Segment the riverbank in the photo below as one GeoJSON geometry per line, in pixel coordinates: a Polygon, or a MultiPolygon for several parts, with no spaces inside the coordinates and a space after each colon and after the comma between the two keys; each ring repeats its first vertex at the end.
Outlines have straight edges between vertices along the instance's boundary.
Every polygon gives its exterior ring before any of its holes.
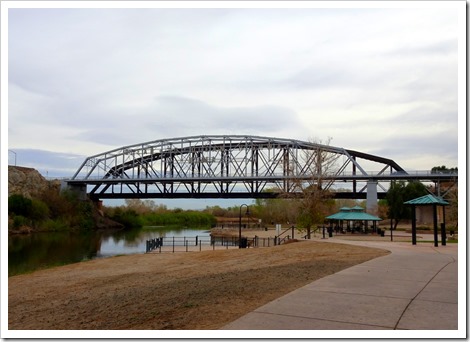
{"type": "Polygon", "coordinates": [[[312,241],[300,242],[265,248],[234,249],[185,253],[143,254],[92,260],[8,278],[9,295],[8,301],[8,329],[107,329],[185,329],[189,330],[208,329],[217,329],[262,305],[310,282],[349,267],[389,253],[383,250],[342,244],[329,244],[312,241]]]}

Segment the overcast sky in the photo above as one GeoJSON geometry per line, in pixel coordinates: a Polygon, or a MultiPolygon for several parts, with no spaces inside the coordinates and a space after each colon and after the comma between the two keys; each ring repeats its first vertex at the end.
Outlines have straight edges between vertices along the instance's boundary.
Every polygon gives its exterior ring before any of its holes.
{"type": "Polygon", "coordinates": [[[10,8],[8,12],[8,138],[9,162],[37,168],[42,174],[70,176],[79,167],[85,157],[130,144],[166,138],[205,134],[245,134],[304,140],[332,138],[331,145],[378,155],[392,159],[407,170],[428,170],[437,165],[458,166],[458,46],[464,43],[457,18],[465,7],[434,8],[421,1],[420,8],[355,8],[249,9],[235,8],[183,9],[88,9],[10,8]]]}

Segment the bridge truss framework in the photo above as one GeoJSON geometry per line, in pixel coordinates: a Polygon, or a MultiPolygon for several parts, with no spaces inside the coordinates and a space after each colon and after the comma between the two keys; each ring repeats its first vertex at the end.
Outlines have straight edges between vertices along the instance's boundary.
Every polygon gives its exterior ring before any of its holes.
{"type": "Polygon", "coordinates": [[[85,189],[93,199],[119,198],[261,198],[276,197],[280,194],[296,196],[302,194],[302,189],[311,186],[319,186],[323,189],[331,190],[336,198],[367,198],[373,201],[384,196],[391,180],[409,180],[434,181],[456,179],[457,175],[438,175],[427,172],[409,174],[393,160],[352,150],[298,140],[267,137],[239,135],[202,135],[196,136],[157,140],[123,147],[92,156],[87,158],[67,184],[72,187],[85,189]],[[376,171],[366,171],[366,166],[371,167],[376,171]]]}

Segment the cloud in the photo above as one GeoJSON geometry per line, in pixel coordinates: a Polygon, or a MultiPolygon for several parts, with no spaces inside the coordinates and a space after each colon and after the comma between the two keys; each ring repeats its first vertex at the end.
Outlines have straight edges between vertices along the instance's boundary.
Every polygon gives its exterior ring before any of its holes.
{"type": "Polygon", "coordinates": [[[388,157],[395,160],[401,166],[408,170],[429,170],[433,167],[439,165],[446,165],[449,167],[453,167],[457,166],[458,154],[458,138],[454,131],[447,130],[435,135],[429,135],[417,132],[415,135],[403,134],[397,134],[393,139],[389,139],[379,144],[381,147],[376,149],[372,148],[371,153],[388,157]]]}
{"type": "Polygon", "coordinates": [[[182,129],[192,127],[201,130],[209,131],[214,130],[221,130],[237,132],[258,132],[262,131],[276,133],[283,127],[300,128],[300,123],[295,112],[291,109],[276,106],[262,105],[254,106],[222,107],[210,105],[205,102],[177,96],[162,96],[157,98],[152,110],[157,116],[161,114],[166,122],[172,123],[182,129]]]}
{"type": "Polygon", "coordinates": [[[218,134],[246,134],[275,136],[279,134],[283,135],[287,131],[296,130],[300,132],[304,132],[302,125],[295,112],[291,109],[277,106],[229,107],[221,107],[208,104],[203,101],[179,96],[159,96],[146,107],[134,110],[132,114],[121,112],[116,114],[115,121],[111,120],[107,125],[97,126],[93,129],[89,129],[84,132],[78,134],[73,138],[81,140],[90,140],[107,145],[122,146],[136,143],[180,136],[218,134]]]}
{"type": "Polygon", "coordinates": [[[455,56],[457,51],[458,45],[458,39],[446,39],[436,42],[431,42],[427,44],[422,44],[398,48],[390,51],[383,55],[388,56],[402,58],[413,58],[419,56],[425,57],[427,59],[435,58],[441,56],[445,56],[450,55],[455,56]]]}
{"type": "MultiPolygon", "coordinates": [[[[85,159],[85,156],[76,154],[60,153],[42,150],[32,149],[15,149],[16,157],[16,162],[18,166],[31,167],[37,169],[44,177],[70,177],[76,172],[85,159]]],[[[14,160],[13,155],[9,155],[9,164],[14,166],[14,160]]]]}
{"type": "MultiPolygon", "coordinates": [[[[91,155],[122,146],[172,137],[206,134],[240,134],[270,136],[308,140],[312,135],[322,138],[333,137],[332,145],[369,152],[386,153],[386,157],[408,161],[405,165],[416,168],[437,162],[445,155],[455,157],[457,129],[458,29],[455,10],[422,8],[378,9],[260,9],[11,9],[9,13],[9,115],[8,140],[9,148],[79,155],[91,155]],[[431,141],[441,141],[442,145],[433,145],[431,141]]],[[[30,154],[24,154],[45,168],[46,157],[42,162],[30,154]]]]}

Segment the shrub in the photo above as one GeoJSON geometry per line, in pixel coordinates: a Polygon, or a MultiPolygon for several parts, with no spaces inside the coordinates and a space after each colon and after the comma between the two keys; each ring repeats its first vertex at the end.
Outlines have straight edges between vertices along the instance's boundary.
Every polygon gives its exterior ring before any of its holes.
{"type": "Polygon", "coordinates": [[[34,199],[33,198],[30,213],[30,218],[34,221],[42,221],[48,218],[50,214],[50,212],[49,208],[46,203],[40,200],[34,199]]]}
{"type": "Polygon", "coordinates": [[[137,213],[135,210],[131,209],[123,210],[120,208],[115,208],[117,209],[114,211],[114,215],[110,218],[112,219],[122,224],[123,224],[126,229],[142,227],[142,222],[141,218],[137,213]]]}
{"type": "Polygon", "coordinates": [[[8,197],[8,212],[16,215],[20,215],[25,217],[29,217],[31,211],[32,205],[32,200],[27,198],[22,195],[18,194],[14,194],[8,197]]]}
{"type": "Polygon", "coordinates": [[[30,221],[30,220],[23,216],[19,215],[18,215],[13,218],[13,226],[14,228],[18,228],[22,226],[29,225],[30,221]]]}
{"type": "Polygon", "coordinates": [[[60,218],[58,219],[50,219],[44,222],[41,226],[42,230],[49,231],[65,231],[70,229],[69,223],[60,218]]]}

